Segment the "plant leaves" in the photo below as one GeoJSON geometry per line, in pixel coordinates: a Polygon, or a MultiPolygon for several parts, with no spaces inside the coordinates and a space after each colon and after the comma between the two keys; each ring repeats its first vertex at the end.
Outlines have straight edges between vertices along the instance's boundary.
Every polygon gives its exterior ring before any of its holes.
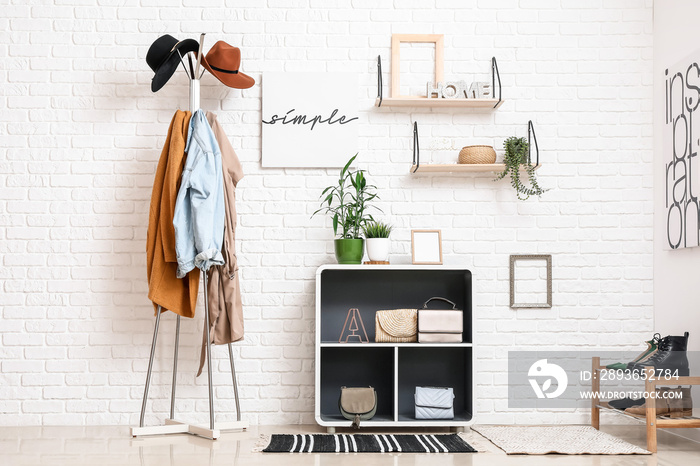
{"type": "Polygon", "coordinates": [[[321,194],[321,207],[312,216],[322,212],[332,214],[334,234],[343,238],[359,238],[365,225],[374,219],[366,210],[371,209],[378,209],[371,202],[379,197],[376,192],[376,186],[369,184],[365,174],[367,170],[354,170],[350,167],[359,154],[354,154],[340,172],[337,185],[327,187],[321,194]]]}
{"type": "Polygon", "coordinates": [[[354,155],[356,156],[351,157],[344,167],[341,171],[341,180],[345,174],[348,170],[350,166],[357,156],[358,154],[354,155]]]}

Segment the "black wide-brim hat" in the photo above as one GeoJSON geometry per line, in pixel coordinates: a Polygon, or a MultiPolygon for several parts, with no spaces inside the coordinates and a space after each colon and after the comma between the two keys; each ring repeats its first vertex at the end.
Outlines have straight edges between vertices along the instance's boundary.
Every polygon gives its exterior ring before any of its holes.
{"type": "Polygon", "coordinates": [[[191,39],[187,39],[180,41],[170,35],[166,34],[158,38],[150,47],[147,54],[146,61],[155,74],[152,80],[151,88],[152,92],[157,92],[165,85],[175,72],[180,62],[180,55],[184,56],[187,52],[196,52],[199,47],[198,41],[191,39]]]}

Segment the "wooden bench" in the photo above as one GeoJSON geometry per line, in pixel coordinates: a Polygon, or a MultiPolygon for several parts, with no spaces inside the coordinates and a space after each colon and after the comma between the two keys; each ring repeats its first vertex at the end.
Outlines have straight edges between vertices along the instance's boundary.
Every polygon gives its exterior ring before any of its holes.
{"type": "MultiPolygon", "coordinates": [[[[656,398],[648,396],[645,400],[646,415],[642,418],[646,420],[647,450],[653,453],[657,453],[657,428],[700,428],[700,417],[672,418],[665,416],[657,418],[656,411],[656,398]]],[[[637,418],[608,406],[597,397],[600,391],[600,371],[607,368],[600,365],[600,357],[592,357],[592,390],[593,396],[591,404],[591,425],[598,430],[600,426],[600,408],[606,408],[625,415],[637,418]]],[[[653,377],[654,369],[650,367],[645,370],[645,393],[654,393],[659,385],[669,386],[669,381],[665,379],[657,379],[653,377]]],[[[700,377],[673,377],[673,385],[700,385],[700,377]]]]}

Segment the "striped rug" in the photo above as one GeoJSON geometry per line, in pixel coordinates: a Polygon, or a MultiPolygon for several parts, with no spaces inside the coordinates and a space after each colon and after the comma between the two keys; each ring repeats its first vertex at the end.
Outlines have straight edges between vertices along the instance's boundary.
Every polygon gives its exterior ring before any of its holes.
{"type": "Polygon", "coordinates": [[[273,434],[266,447],[261,451],[268,453],[468,453],[477,451],[456,434],[440,434],[436,435],[424,434],[407,435],[373,434],[273,434]]]}

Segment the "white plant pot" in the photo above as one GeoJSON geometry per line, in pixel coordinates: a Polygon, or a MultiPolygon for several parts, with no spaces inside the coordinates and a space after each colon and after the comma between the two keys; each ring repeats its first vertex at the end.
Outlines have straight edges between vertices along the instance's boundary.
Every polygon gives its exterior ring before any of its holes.
{"type": "Polygon", "coordinates": [[[390,248],[390,238],[366,238],[366,244],[367,254],[370,261],[387,261],[389,256],[390,248]]]}

